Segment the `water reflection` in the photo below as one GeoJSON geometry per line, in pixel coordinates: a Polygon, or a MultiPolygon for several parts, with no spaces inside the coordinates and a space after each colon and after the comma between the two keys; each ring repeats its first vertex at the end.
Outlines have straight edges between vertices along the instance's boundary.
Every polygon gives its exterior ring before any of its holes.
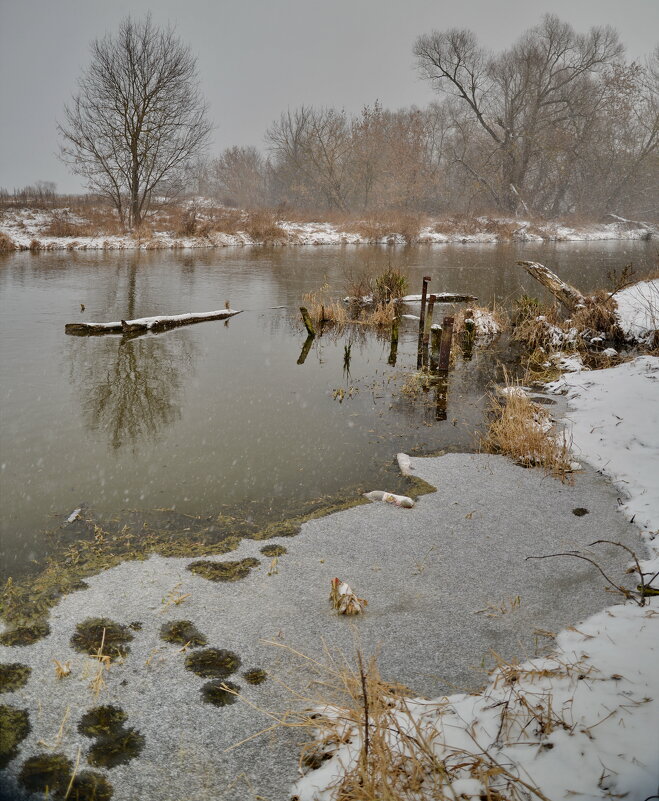
{"type": "MultiPolygon", "coordinates": [[[[70,349],[71,376],[78,388],[85,424],[91,431],[104,433],[111,447],[116,450],[128,444],[136,446],[139,441],[148,438],[154,441],[163,429],[181,418],[181,398],[186,380],[193,371],[195,348],[188,332],[178,330],[159,334],[89,337],[73,341],[70,349]]],[[[140,260],[137,256],[128,266],[125,282],[117,281],[113,301],[117,304],[117,290],[122,297],[123,319],[135,319],[138,306],[137,275],[140,260]]],[[[144,308],[145,302],[142,291],[139,306],[144,308]]]]}
{"type": "Polygon", "coordinates": [[[181,397],[187,377],[193,370],[195,348],[184,332],[179,331],[137,338],[121,337],[74,340],[71,350],[71,375],[77,386],[85,424],[90,430],[103,432],[112,448],[118,449],[127,444],[136,445],[140,439],[148,438],[155,439],[161,430],[179,419],[181,414],[181,397]]]}

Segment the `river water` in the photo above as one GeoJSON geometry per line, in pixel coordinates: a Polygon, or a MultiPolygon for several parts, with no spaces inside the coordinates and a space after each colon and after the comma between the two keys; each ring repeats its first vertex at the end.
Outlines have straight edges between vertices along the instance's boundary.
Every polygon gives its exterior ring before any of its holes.
{"type": "Polygon", "coordinates": [[[422,275],[432,275],[431,290],[474,293],[484,305],[494,300],[504,305],[523,292],[545,299],[542,289],[514,262],[521,258],[541,261],[584,290],[607,286],[607,273],[631,262],[639,273],[651,269],[657,246],[647,241],[544,244],[424,246],[413,248],[372,246],[253,248],[194,251],[24,253],[0,257],[1,407],[0,473],[2,574],[18,575],[49,551],[49,537],[43,532],[56,528],[78,506],[111,516],[126,510],[171,509],[187,514],[284,515],[290,506],[325,495],[385,487],[397,451],[475,450],[489,383],[497,373],[497,360],[507,358],[500,346],[476,352],[471,360],[459,360],[450,378],[447,408],[439,414],[434,397],[410,398],[401,390],[416,361],[416,327],[412,321],[402,326],[396,365],[389,364],[389,340],[356,331],[318,337],[301,365],[305,334],[296,317],[303,294],[326,283],[341,297],[349,277],[363,270],[380,271],[391,265],[409,272],[411,292],[419,292],[422,275]],[[65,336],[64,324],[73,321],[103,321],[222,308],[226,301],[245,312],[227,322],[211,322],[138,338],[65,336]]]}

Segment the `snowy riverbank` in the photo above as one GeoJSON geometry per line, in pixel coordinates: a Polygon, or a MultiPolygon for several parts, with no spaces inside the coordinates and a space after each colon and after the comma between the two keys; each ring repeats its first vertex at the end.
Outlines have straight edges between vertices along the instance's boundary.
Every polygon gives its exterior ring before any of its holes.
{"type": "MultiPolygon", "coordinates": [[[[345,245],[378,244],[384,245],[470,243],[566,241],[642,240],[656,234],[656,229],[644,225],[619,221],[609,223],[574,226],[557,222],[532,222],[514,219],[480,217],[467,220],[445,220],[427,221],[413,234],[397,231],[395,225],[365,223],[357,220],[350,224],[339,225],[328,222],[297,222],[293,220],[274,220],[268,234],[264,236],[251,232],[246,215],[245,231],[233,222],[230,231],[224,231],[208,219],[205,235],[182,235],[159,229],[157,214],[139,236],[130,234],[110,235],[88,232],[93,228],[83,216],[65,210],[47,211],[22,209],[5,211],[0,219],[0,236],[4,234],[3,250],[116,250],[237,247],[256,245],[345,245]],[[53,235],[53,230],[72,231],[69,235],[53,235]]],[[[203,222],[203,210],[199,218],[203,222]]]]}

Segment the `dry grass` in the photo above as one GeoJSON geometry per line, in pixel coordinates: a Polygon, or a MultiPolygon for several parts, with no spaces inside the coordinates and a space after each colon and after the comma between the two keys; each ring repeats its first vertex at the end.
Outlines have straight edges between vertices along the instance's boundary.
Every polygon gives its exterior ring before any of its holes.
{"type": "Polygon", "coordinates": [[[390,239],[396,236],[402,236],[406,244],[414,244],[418,239],[420,231],[424,223],[424,217],[419,214],[412,214],[401,212],[383,212],[371,214],[363,218],[357,219],[346,216],[342,219],[334,219],[333,223],[348,233],[355,233],[372,242],[390,239]]]}
{"type": "Polygon", "coordinates": [[[521,227],[518,222],[490,218],[476,217],[465,215],[455,215],[437,220],[433,225],[435,232],[447,235],[474,235],[482,233],[494,233],[501,241],[509,241],[513,239],[514,235],[521,227]]]}
{"type": "Polygon", "coordinates": [[[320,330],[324,327],[334,327],[340,330],[349,325],[375,327],[381,327],[390,326],[396,318],[398,311],[395,301],[377,303],[373,306],[364,306],[356,304],[346,305],[343,301],[333,298],[329,284],[325,284],[319,290],[303,295],[303,302],[308,311],[314,326],[320,330]]]}
{"type": "Polygon", "coordinates": [[[559,435],[552,432],[551,418],[545,409],[531,401],[519,387],[507,381],[506,388],[509,392],[504,399],[492,398],[491,403],[493,419],[480,445],[487,452],[507,455],[525,467],[539,466],[564,481],[571,471],[570,444],[567,440],[565,434],[559,435]]]}
{"type": "MultiPolygon", "coordinates": [[[[431,799],[457,801],[452,785],[458,779],[472,778],[482,782],[482,801],[520,801],[532,798],[549,801],[540,790],[516,774],[514,766],[497,761],[493,748],[483,747],[465,723],[466,739],[473,741],[473,748],[455,747],[447,743],[442,728],[442,716],[452,711],[447,700],[425,705],[423,714],[409,701],[410,691],[405,687],[384,681],[380,675],[375,657],[366,664],[358,651],[355,667],[344,661],[321,666],[313,660],[309,660],[325,674],[325,681],[318,684],[325,693],[312,714],[289,716],[284,723],[310,729],[313,737],[302,750],[300,768],[304,774],[319,767],[340,751],[342,767],[331,787],[332,798],[341,801],[419,801],[431,799]]],[[[530,720],[542,719],[548,731],[561,725],[562,721],[552,708],[550,695],[540,703],[541,693],[517,708],[513,702],[517,696],[525,700],[511,680],[510,689],[511,700],[502,707],[502,727],[511,738],[528,727],[530,720]]],[[[510,666],[520,678],[521,670],[518,666],[510,666]]]]}
{"type": "Polygon", "coordinates": [[[10,252],[15,251],[17,247],[14,241],[8,235],[3,232],[0,232],[0,253],[6,252],[10,252]]]}

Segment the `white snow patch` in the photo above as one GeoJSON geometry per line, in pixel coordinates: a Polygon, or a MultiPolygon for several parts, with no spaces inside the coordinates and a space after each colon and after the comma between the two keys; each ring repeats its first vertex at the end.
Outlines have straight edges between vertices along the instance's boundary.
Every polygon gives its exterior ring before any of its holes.
{"type": "MultiPolygon", "coordinates": [[[[564,375],[560,382],[567,395],[573,447],[583,458],[612,479],[624,498],[622,509],[640,527],[653,532],[659,531],[659,357],[643,356],[621,365],[600,370],[564,375]]],[[[659,549],[659,536],[656,541],[659,549]]]]}
{"type": "Polygon", "coordinates": [[[659,328],[659,278],[651,281],[640,282],[620,291],[615,297],[617,306],[617,314],[620,326],[628,339],[650,343],[655,333],[659,328]]]}

